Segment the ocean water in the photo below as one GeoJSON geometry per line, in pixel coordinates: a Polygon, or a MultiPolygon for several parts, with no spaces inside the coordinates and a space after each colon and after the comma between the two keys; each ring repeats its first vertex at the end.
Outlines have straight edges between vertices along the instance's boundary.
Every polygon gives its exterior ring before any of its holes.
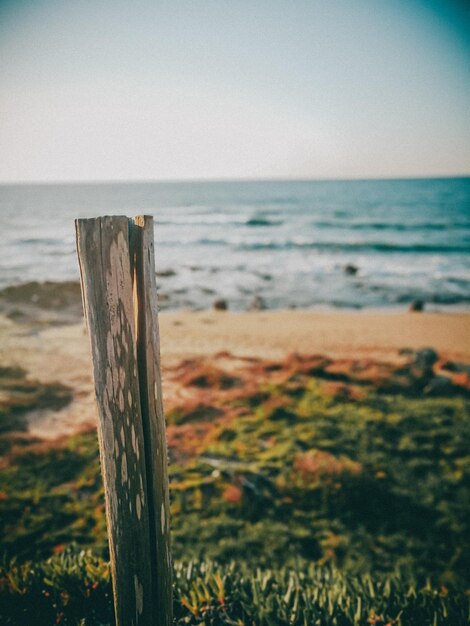
{"type": "Polygon", "coordinates": [[[79,280],[73,218],[115,214],[124,215],[151,214],[155,219],[156,262],[161,306],[208,308],[216,298],[225,298],[230,308],[246,309],[257,295],[270,307],[406,307],[414,299],[424,300],[428,309],[470,309],[470,178],[363,181],[291,181],[29,185],[0,185],[0,287],[35,280],[79,280]],[[355,273],[344,271],[348,265],[358,269],[355,273]]]}

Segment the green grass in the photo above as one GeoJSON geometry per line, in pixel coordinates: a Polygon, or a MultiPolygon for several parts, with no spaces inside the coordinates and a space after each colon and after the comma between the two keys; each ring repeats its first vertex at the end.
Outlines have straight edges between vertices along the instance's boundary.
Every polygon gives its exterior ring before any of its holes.
{"type": "MultiPolygon", "coordinates": [[[[236,626],[351,626],[356,625],[437,626],[443,625],[462,626],[468,622],[469,613],[468,596],[458,588],[434,587],[427,581],[418,582],[399,574],[382,577],[374,575],[351,576],[331,567],[301,564],[295,569],[250,569],[246,564],[234,562],[221,566],[209,561],[184,563],[176,563],[174,573],[174,605],[175,625],[236,626]]],[[[55,624],[82,626],[103,626],[113,623],[112,595],[108,563],[88,553],[69,551],[43,562],[20,566],[13,564],[0,569],[0,615],[5,626],[48,626],[55,624]]]]}
{"type": "MultiPolygon", "coordinates": [[[[400,566],[445,582],[467,579],[470,569],[466,537],[469,530],[468,507],[470,464],[467,448],[469,437],[468,402],[460,398],[416,399],[371,394],[361,402],[340,403],[323,395],[314,382],[300,399],[284,399],[283,411],[263,404],[239,419],[229,430],[220,432],[202,455],[188,463],[171,465],[170,472],[173,478],[173,529],[177,556],[207,556],[224,561],[245,553],[255,563],[283,565],[299,556],[322,563],[329,562],[353,572],[370,571],[389,572],[400,566]]],[[[282,390],[273,388],[270,394],[282,396],[282,390]]]]}
{"type": "MultiPolygon", "coordinates": [[[[357,399],[338,399],[313,378],[293,376],[287,385],[260,383],[256,394],[227,401],[220,409],[233,417],[220,419],[202,410],[197,419],[186,420],[182,407],[168,415],[170,433],[183,429],[185,438],[200,442],[196,453],[183,454],[176,448],[170,450],[173,554],[176,562],[175,613],[178,624],[318,624],[327,626],[348,624],[455,625],[467,623],[468,598],[462,590],[470,588],[469,518],[470,464],[468,445],[470,438],[469,400],[462,396],[428,398],[379,393],[368,387],[357,399]]],[[[96,434],[91,432],[69,438],[56,447],[24,443],[11,447],[8,466],[0,471],[0,538],[5,564],[0,576],[0,614],[5,624],[109,624],[111,603],[105,519],[96,434]],[[29,622],[24,612],[39,607],[43,622],[29,622]]]]}

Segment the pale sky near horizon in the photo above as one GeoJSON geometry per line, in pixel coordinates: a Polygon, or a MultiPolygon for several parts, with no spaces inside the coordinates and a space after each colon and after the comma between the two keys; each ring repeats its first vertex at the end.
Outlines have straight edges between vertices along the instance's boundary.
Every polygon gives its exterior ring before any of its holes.
{"type": "Polygon", "coordinates": [[[135,2],[99,0],[0,0],[0,181],[149,180],[238,178],[349,178],[465,175],[470,173],[470,17],[465,2],[430,0],[204,0],[139,0],[135,2]]]}

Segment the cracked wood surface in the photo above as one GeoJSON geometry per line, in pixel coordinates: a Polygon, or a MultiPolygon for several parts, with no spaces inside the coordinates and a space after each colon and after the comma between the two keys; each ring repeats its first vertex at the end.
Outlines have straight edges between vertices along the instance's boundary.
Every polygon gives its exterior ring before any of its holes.
{"type": "Polygon", "coordinates": [[[166,446],[161,390],[156,295],[153,254],[153,223],[151,218],[136,218],[135,224],[123,216],[76,220],[77,246],[80,266],[84,307],[90,339],[98,415],[100,452],[105,494],[116,622],[117,626],[167,626],[171,621],[171,572],[170,567],[166,446]],[[130,254],[130,234],[133,248],[130,254]]]}
{"type": "Polygon", "coordinates": [[[148,216],[135,217],[131,238],[131,252],[135,266],[135,285],[138,305],[137,334],[137,350],[142,416],[147,463],[147,481],[150,519],[150,539],[155,562],[153,566],[154,593],[158,607],[164,608],[159,615],[161,626],[170,626],[171,620],[172,591],[170,541],[167,442],[162,397],[157,291],[155,275],[153,218],[148,216]]]}

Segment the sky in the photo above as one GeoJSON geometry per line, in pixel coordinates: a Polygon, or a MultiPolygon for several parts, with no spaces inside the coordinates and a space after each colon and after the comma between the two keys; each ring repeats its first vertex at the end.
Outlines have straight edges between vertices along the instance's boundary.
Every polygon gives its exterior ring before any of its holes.
{"type": "Polygon", "coordinates": [[[469,175],[470,171],[470,12],[465,2],[428,0],[195,0],[0,0],[0,182],[283,178],[288,179],[363,178],[469,175]]]}

